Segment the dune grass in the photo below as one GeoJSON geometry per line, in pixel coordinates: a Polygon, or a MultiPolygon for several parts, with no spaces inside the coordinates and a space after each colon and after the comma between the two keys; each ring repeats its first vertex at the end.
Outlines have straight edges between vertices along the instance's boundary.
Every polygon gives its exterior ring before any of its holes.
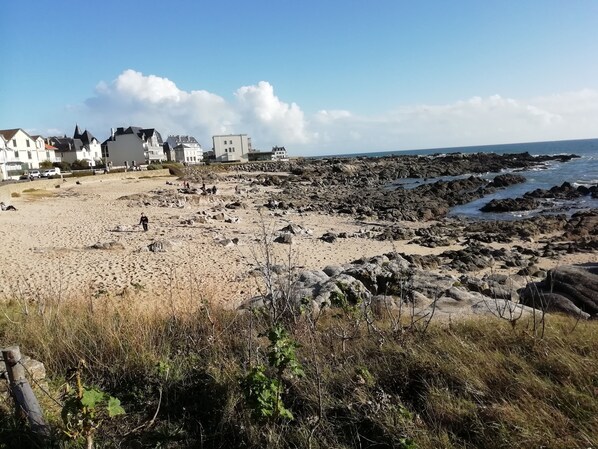
{"type": "MultiPolygon", "coordinates": [[[[123,301],[99,298],[26,307],[16,300],[0,307],[0,346],[18,343],[24,353],[44,362],[49,376],[49,391],[58,401],[67,370],[85,359],[84,381],[119,397],[128,415],[103,423],[96,439],[98,447],[204,447],[425,448],[595,447],[598,443],[598,329],[596,321],[578,322],[563,316],[549,316],[543,339],[534,334],[531,323],[522,322],[515,327],[495,319],[474,317],[451,323],[434,323],[424,332],[392,333],[383,317],[376,317],[373,328],[351,314],[326,313],[316,322],[306,313],[284,323],[294,341],[298,343],[297,356],[306,376],[300,377],[281,374],[284,387],[281,398],[295,419],[275,418],[257,421],[244,395],[241,381],[256,364],[268,364],[266,332],[272,324],[265,314],[216,309],[200,297],[195,301],[142,308],[123,301]],[[352,332],[350,339],[344,338],[349,328],[352,332]]],[[[0,407],[0,447],[26,447],[30,443],[3,403],[0,407]]],[[[77,447],[60,436],[59,408],[46,399],[48,418],[57,431],[51,447],[77,447]]]]}

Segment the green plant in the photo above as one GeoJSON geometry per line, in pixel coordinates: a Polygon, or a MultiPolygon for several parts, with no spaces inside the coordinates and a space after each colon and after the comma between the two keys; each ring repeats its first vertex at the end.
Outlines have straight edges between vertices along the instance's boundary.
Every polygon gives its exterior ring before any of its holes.
{"type": "Polygon", "coordinates": [[[71,171],[72,168],[70,163],[64,161],[58,162],[51,163],[46,167],[43,168],[50,168],[55,167],[59,168],[63,171],[71,171]]]}
{"type": "Polygon", "coordinates": [[[87,449],[93,448],[93,438],[95,433],[105,419],[114,417],[125,413],[118,399],[96,388],[88,388],[82,385],[80,373],[80,367],[75,369],[71,380],[74,380],[74,387],[67,382],[66,387],[65,401],[61,412],[61,416],[65,427],[64,433],[71,439],[76,440],[85,439],[87,449]]]}
{"type": "Polygon", "coordinates": [[[275,418],[279,417],[291,420],[294,418],[292,413],[285,405],[282,399],[283,388],[283,377],[287,374],[299,377],[304,376],[303,368],[297,359],[296,350],[299,345],[292,339],[281,325],[276,325],[268,331],[267,335],[270,342],[267,356],[270,370],[264,365],[259,365],[253,368],[242,381],[243,387],[247,402],[258,419],[275,418]]]}
{"type": "Polygon", "coordinates": [[[90,167],[89,162],[86,160],[75,160],[72,164],[72,168],[75,169],[89,169],[90,167]]]}

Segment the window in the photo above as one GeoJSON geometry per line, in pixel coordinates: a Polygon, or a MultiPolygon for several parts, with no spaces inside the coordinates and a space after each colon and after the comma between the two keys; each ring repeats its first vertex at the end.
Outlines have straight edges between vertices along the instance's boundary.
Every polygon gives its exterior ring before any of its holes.
{"type": "Polygon", "coordinates": [[[49,161],[50,157],[50,152],[48,151],[46,151],[46,157],[49,161]]]}
{"type": "Polygon", "coordinates": [[[19,157],[19,152],[16,150],[14,150],[14,156],[17,160],[19,157]]]}
{"type": "Polygon", "coordinates": [[[26,140],[26,145],[29,149],[30,145],[30,141],[28,140],[26,140]]]}
{"type": "Polygon", "coordinates": [[[12,140],[13,144],[13,147],[16,147],[17,146],[17,142],[16,139],[14,139],[12,140]]]}
{"type": "Polygon", "coordinates": [[[32,159],[32,155],[31,151],[29,151],[27,152],[28,156],[28,159],[32,159]]]}

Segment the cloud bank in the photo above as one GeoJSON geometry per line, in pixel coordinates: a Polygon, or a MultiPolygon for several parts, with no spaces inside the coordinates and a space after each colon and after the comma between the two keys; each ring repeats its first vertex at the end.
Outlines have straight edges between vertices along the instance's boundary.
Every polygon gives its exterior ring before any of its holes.
{"type": "Polygon", "coordinates": [[[87,122],[85,126],[100,136],[108,133],[110,128],[130,125],[156,128],[165,136],[169,134],[190,134],[195,136],[205,148],[211,147],[211,135],[227,133],[246,133],[252,137],[254,147],[265,150],[275,145],[284,145],[293,155],[310,155],[473,145],[596,137],[598,126],[598,91],[588,89],[529,99],[515,99],[494,95],[486,98],[476,97],[444,105],[417,105],[405,106],[373,116],[366,116],[347,110],[321,110],[307,116],[296,102],[285,102],[275,94],[274,87],[266,81],[238,88],[229,101],[218,95],[204,90],[183,91],[172,80],[154,75],[146,75],[133,70],[126,70],[110,83],[101,82],[96,87],[94,96],[86,100],[82,111],[87,122]]]}

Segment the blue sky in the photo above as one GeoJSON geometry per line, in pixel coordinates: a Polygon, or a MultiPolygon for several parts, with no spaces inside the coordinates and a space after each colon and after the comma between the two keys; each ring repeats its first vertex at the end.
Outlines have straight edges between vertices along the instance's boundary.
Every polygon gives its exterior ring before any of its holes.
{"type": "Polygon", "coordinates": [[[71,133],[76,122],[103,140],[112,127],[132,125],[157,128],[164,136],[175,133],[193,134],[208,149],[213,133],[248,133],[258,149],[284,144],[294,155],[308,155],[598,137],[598,1],[342,1],[338,0],[300,1],[126,1],[7,1],[1,6],[0,49],[4,61],[0,76],[0,125],[2,129],[18,127],[44,135],[71,133]]]}

